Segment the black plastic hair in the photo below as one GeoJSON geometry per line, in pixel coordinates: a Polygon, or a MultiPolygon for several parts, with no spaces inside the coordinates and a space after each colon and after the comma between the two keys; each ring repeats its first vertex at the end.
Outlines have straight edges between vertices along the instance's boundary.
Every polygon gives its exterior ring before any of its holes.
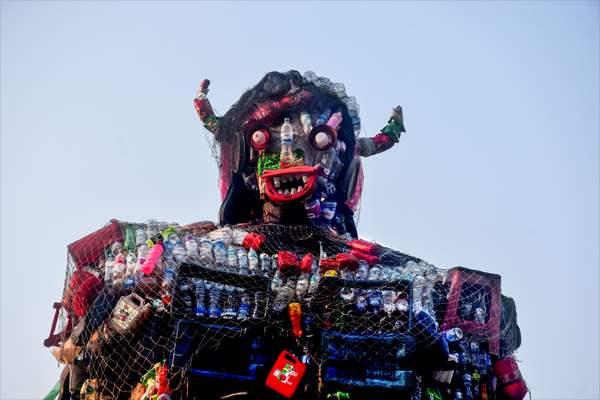
{"type": "MultiPolygon", "coordinates": [[[[338,177],[344,177],[353,156],[353,150],[355,146],[355,137],[350,115],[345,104],[336,94],[318,86],[304,79],[298,71],[292,70],[287,72],[269,72],[255,86],[244,93],[219,121],[219,127],[215,135],[216,141],[222,143],[240,142],[244,143],[242,128],[249,114],[256,105],[268,101],[275,101],[280,99],[293,89],[301,89],[309,91],[312,95],[306,103],[283,110],[288,116],[298,114],[302,111],[312,112],[316,111],[321,112],[327,109],[341,111],[343,118],[342,125],[338,133],[338,139],[344,142],[347,150],[339,155],[343,166],[338,177]]],[[[248,191],[238,185],[244,186],[243,180],[235,177],[235,170],[241,169],[245,166],[231,166],[232,178],[228,193],[221,207],[220,214],[220,224],[233,224],[247,222],[255,212],[247,205],[240,204],[250,200],[251,205],[257,204],[251,200],[248,191]]],[[[351,210],[338,200],[338,209],[344,213],[348,231],[352,233],[356,232],[351,210]]],[[[223,158],[229,160],[239,159],[240,154],[222,154],[223,158]]],[[[233,152],[244,151],[237,146],[223,146],[233,152]]],[[[339,183],[342,179],[338,178],[337,188],[340,192],[344,190],[339,183]]],[[[340,193],[342,198],[346,198],[346,193],[340,193]]]]}

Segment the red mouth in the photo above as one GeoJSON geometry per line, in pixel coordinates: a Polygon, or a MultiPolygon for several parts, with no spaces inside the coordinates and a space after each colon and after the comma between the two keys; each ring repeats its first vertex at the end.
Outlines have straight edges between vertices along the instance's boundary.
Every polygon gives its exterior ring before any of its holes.
{"type": "Polygon", "coordinates": [[[267,170],[263,172],[262,177],[265,181],[265,191],[270,200],[279,203],[289,202],[301,199],[311,194],[315,187],[317,174],[319,167],[305,166],[300,166],[276,170],[267,170]]]}

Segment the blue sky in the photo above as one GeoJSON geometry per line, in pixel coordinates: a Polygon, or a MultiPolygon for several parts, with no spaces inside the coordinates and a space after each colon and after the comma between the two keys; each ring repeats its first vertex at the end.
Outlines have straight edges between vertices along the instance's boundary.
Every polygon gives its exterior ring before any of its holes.
{"type": "Polygon", "coordinates": [[[66,261],[66,245],[114,218],[137,221],[153,218],[183,223],[216,218],[218,208],[217,173],[207,137],[196,116],[191,102],[200,79],[210,78],[212,104],[222,113],[269,70],[310,70],[344,84],[360,103],[364,132],[371,135],[384,126],[392,106],[403,105],[407,132],[395,149],[364,161],[366,179],[358,233],[446,268],[460,265],[501,274],[504,293],[515,298],[524,341],[518,355],[534,399],[599,399],[599,382],[599,108],[599,2],[305,2],[220,3],[204,2],[1,2],[1,399],[39,398],[54,384],[60,371],[42,341],[48,333],[52,315],[51,305],[61,297],[66,261]]]}

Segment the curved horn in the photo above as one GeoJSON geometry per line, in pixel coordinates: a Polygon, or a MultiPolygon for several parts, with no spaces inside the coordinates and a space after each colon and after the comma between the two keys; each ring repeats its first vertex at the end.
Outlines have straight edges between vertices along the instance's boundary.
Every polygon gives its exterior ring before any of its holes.
{"type": "Polygon", "coordinates": [[[388,150],[398,142],[402,132],[406,132],[403,121],[403,114],[401,106],[397,106],[393,110],[386,126],[376,135],[372,137],[362,137],[358,139],[358,154],[362,157],[368,157],[388,150]]]}
{"type": "Polygon", "coordinates": [[[216,116],[214,112],[211,104],[207,97],[209,89],[210,81],[207,79],[203,79],[201,83],[199,88],[197,92],[197,96],[194,100],[194,105],[200,119],[204,125],[206,129],[213,133],[217,131],[218,127],[219,117],[216,116]]]}

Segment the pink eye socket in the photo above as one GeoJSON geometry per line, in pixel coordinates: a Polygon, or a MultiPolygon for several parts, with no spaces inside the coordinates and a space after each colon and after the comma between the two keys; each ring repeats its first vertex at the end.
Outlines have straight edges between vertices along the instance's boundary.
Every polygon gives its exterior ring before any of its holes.
{"type": "Polygon", "coordinates": [[[337,135],[336,131],[331,127],[327,125],[319,125],[313,128],[309,134],[309,141],[314,148],[318,150],[325,150],[331,147],[334,143],[336,139],[337,135]]]}
{"type": "Polygon", "coordinates": [[[271,136],[269,131],[265,128],[261,128],[253,131],[248,137],[250,145],[256,150],[262,150],[266,148],[269,144],[271,136]]]}

